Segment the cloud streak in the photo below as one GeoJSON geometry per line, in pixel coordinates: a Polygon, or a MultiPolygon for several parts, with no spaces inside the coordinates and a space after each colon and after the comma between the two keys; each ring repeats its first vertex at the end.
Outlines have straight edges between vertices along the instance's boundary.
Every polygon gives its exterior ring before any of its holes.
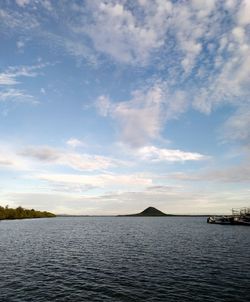
{"type": "Polygon", "coordinates": [[[29,94],[22,90],[16,89],[11,88],[11,89],[0,90],[0,102],[9,103],[9,102],[20,103],[39,104],[39,100],[38,102],[35,97],[29,94]]]}
{"type": "Polygon", "coordinates": [[[141,186],[148,186],[152,184],[152,179],[139,174],[111,174],[87,175],[65,174],[55,174],[49,173],[51,174],[38,174],[34,176],[37,178],[46,181],[54,183],[71,184],[76,184],[86,186],[86,185],[90,186],[99,187],[116,187],[131,188],[141,186]]]}
{"type": "Polygon", "coordinates": [[[70,152],[66,150],[62,150],[46,146],[40,146],[36,147],[27,147],[18,154],[26,158],[33,159],[43,162],[45,164],[51,164],[58,165],[67,166],[75,170],[82,171],[86,171],[103,170],[120,165],[124,165],[125,163],[121,161],[115,160],[107,157],[96,155],[92,155],[81,153],[74,152],[70,152]]]}
{"type": "Polygon", "coordinates": [[[40,70],[49,65],[47,64],[36,64],[38,65],[24,66],[9,66],[7,69],[0,73],[0,102],[9,103],[20,103],[39,104],[39,102],[34,96],[27,92],[23,89],[18,89],[15,87],[22,84],[21,79],[24,78],[35,78],[40,74],[40,70]]]}
{"type": "Polygon", "coordinates": [[[0,73],[0,85],[14,85],[20,83],[17,79],[20,77],[36,77],[39,73],[37,72],[48,65],[46,64],[37,64],[39,65],[27,66],[11,66],[7,68],[4,72],[0,73]]]}
{"type": "Polygon", "coordinates": [[[147,146],[139,149],[138,148],[138,153],[139,157],[143,160],[155,162],[177,162],[194,161],[198,161],[207,159],[210,157],[201,154],[199,153],[191,152],[187,152],[179,150],[169,149],[158,148],[154,146],[147,146]]]}

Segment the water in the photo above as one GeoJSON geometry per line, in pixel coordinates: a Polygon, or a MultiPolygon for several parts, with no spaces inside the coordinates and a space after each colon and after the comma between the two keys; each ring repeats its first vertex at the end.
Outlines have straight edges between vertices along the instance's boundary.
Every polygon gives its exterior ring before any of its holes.
{"type": "Polygon", "coordinates": [[[126,301],[249,301],[250,277],[250,228],[245,226],[224,226],[207,224],[205,218],[172,218],[164,217],[160,218],[112,217],[86,217],[72,218],[65,218],[0,221],[0,301],[126,301]]]}

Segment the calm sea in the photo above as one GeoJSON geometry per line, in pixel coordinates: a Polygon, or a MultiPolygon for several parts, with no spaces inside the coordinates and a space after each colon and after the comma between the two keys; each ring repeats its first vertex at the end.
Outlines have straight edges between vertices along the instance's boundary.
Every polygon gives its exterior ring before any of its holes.
{"type": "Polygon", "coordinates": [[[231,226],[211,225],[206,223],[206,218],[186,218],[98,217],[58,218],[52,219],[41,219],[6,221],[0,221],[0,301],[102,301],[228,301],[232,302],[241,301],[250,301],[250,227],[242,226],[231,226]]]}

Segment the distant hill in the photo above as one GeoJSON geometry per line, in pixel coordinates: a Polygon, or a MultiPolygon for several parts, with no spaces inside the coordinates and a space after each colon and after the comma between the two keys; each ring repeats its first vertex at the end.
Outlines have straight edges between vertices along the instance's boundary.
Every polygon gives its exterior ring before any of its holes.
{"type": "Polygon", "coordinates": [[[123,215],[118,215],[121,216],[138,216],[149,217],[158,216],[156,217],[161,216],[174,216],[170,214],[166,214],[159,210],[153,207],[149,207],[147,208],[143,211],[139,213],[135,214],[123,215]]]}

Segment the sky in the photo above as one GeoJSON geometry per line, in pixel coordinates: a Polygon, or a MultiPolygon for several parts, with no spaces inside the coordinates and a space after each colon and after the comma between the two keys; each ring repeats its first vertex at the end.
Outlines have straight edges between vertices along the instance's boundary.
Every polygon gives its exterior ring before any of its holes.
{"type": "Polygon", "coordinates": [[[98,0],[53,1],[47,0],[1,0],[0,5],[0,202],[2,206],[34,208],[61,214],[113,215],[139,212],[149,206],[153,206],[167,213],[188,214],[230,213],[231,209],[250,205],[250,6],[250,0],[112,0],[108,1],[98,0]]]}

